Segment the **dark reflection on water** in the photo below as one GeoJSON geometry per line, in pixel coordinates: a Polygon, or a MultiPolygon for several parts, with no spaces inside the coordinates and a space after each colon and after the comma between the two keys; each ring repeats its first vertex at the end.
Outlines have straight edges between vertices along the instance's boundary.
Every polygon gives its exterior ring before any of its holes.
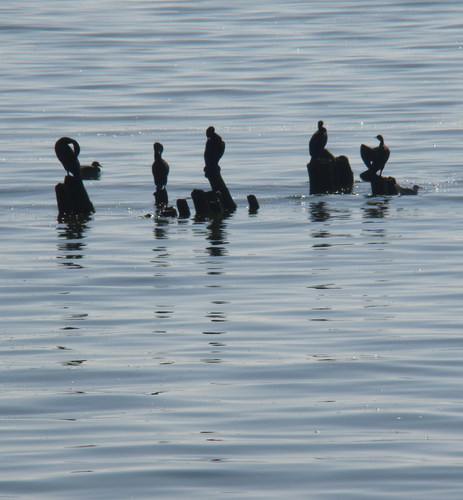
{"type": "MultiPolygon", "coordinates": [[[[328,221],[331,217],[331,215],[327,208],[327,205],[325,201],[320,201],[316,202],[311,202],[309,205],[309,214],[311,222],[324,222],[328,221]]],[[[314,238],[329,238],[331,235],[331,233],[325,229],[314,231],[310,234],[314,238]]],[[[324,248],[332,246],[327,243],[320,243],[318,244],[314,244],[312,248],[324,248]]]]}
{"type": "Polygon", "coordinates": [[[312,237],[317,238],[328,238],[332,235],[331,234],[329,231],[325,230],[320,230],[322,231],[313,231],[311,234],[312,237]]]}
{"type": "Polygon", "coordinates": [[[155,226],[153,230],[153,232],[155,239],[166,239],[168,238],[168,234],[167,229],[171,221],[167,219],[160,218],[156,218],[155,221],[155,226]]]}
{"type": "MultiPolygon", "coordinates": [[[[353,216],[350,210],[342,207],[330,207],[326,201],[316,201],[309,203],[309,217],[312,222],[317,223],[325,223],[320,226],[314,226],[311,235],[312,238],[321,239],[326,239],[331,238],[334,236],[339,236],[350,237],[350,234],[334,235],[327,229],[328,225],[327,222],[333,219],[349,219],[353,216]]],[[[325,241],[315,243],[311,246],[315,249],[319,249],[323,250],[332,247],[332,244],[325,241]]]]}
{"type": "Polygon", "coordinates": [[[206,315],[206,318],[210,319],[212,323],[213,322],[223,322],[227,321],[227,319],[225,313],[221,311],[212,311],[206,315]]]}
{"type": "MultiPolygon", "coordinates": [[[[204,253],[211,258],[201,262],[207,266],[207,275],[214,276],[219,276],[223,274],[223,268],[220,260],[216,257],[222,257],[228,254],[226,247],[228,243],[227,219],[229,215],[222,217],[218,216],[211,219],[197,218],[195,220],[194,234],[205,238],[210,244],[205,247],[205,252],[197,252],[204,258],[204,253]]],[[[209,287],[220,287],[221,285],[216,283],[207,285],[209,287]]]]}
{"type": "MultiPolygon", "coordinates": [[[[77,326],[70,326],[66,323],[84,321],[88,319],[88,313],[75,313],[71,314],[63,314],[62,319],[67,325],[60,328],[61,331],[65,331],[68,333],[65,335],[70,336],[79,335],[80,328],[77,326]]],[[[62,308],[67,312],[70,307],[66,305],[62,308]]]]}
{"type": "Polygon", "coordinates": [[[323,243],[321,244],[315,244],[311,246],[315,249],[327,249],[331,247],[332,245],[328,243],[323,243]]]}
{"type": "Polygon", "coordinates": [[[171,317],[174,312],[174,306],[172,305],[156,305],[156,310],[154,311],[157,319],[164,319],[171,318],[171,317]]]}
{"type": "Polygon", "coordinates": [[[226,221],[227,217],[214,217],[210,222],[207,227],[208,233],[206,238],[212,244],[206,248],[207,253],[211,256],[222,256],[227,255],[227,251],[224,245],[228,245],[227,237],[227,233],[226,229],[227,225],[226,221]]]}
{"type": "Polygon", "coordinates": [[[381,241],[368,241],[367,245],[378,244],[383,245],[387,243],[387,232],[383,224],[381,222],[381,227],[378,227],[378,224],[373,224],[375,221],[378,222],[389,216],[389,207],[390,199],[386,198],[375,198],[367,200],[366,204],[362,208],[362,214],[365,224],[371,224],[371,227],[365,226],[363,231],[365,235],[374,238],[381,238],[381,241]]]}
{"type": "MultiPolygon", "coordinates": [[[[337,286],[333,283],[329,283],[327,284],[320,284],[309,286],[306,288],[311,288],[319,290],[337,289],[341,289],[341,287],[337,286]]],[[[323,309],[325,310],[330,308],[318,308],[319,310],[323,309]]]]}
{"type": "MultiPolygon", "coordinates": [[[[170,261],[171,255],[169,251],[167,246],[160,245],[152,249],[156,257],[150,261],[158,268],[166,268],[170,266],[170,261]]],[[[164,240],[168,239],[168,228],[172,221],[168,219],[156,218],[155,221],[155,225],[153,231],[154,238],[157,240],[164,240]]],[[[157,273],[156,276],[162,276],[162,273],[157,273]]]]}
{"type": "Polygon", "coordinates": [[[57,248],[59,252],[56,258],[61,260],[60,264],[73,269],[80,269],[84,267],[74,261],[84,258],[84,250],[86,245],[82,240],[86,236],[85,234],[89,227],[87,223],[91,220],[90,216],[81,217],[73,216],[66,218],[60,218],[58,227],[57,225],[58,236],[62,241],[58,240],[57,248]]]}
{"type": "MultiPolygon", "coordinates": [[[[223,268],[221,267],[209,267],[207,273],[208,275],[213,276],[218,276],[223,274],[223,268]]],[[[215,285],[213,286],[219,287],[219,285],[215,285]]]]}
{"type": "Polygon", "coordinates": [[[229,302],[225,301],[211,301],[212,307],[213,305],[213,310],[207,313],[205,317],[208,319],[213,323],[220,323],[228,321],[226,313],[215,306],[220,305],[226,304],[229,302]]]}
{"type": "Polygon", "coordinates": [[[373,228],[371,229],[366,229],[364,232],[365,236],[369,236],[375,238],[381,238],[381,241],[368,241],[367,244],[370,245],[378,244],[383,245],[388,243],[387,238],[387,231],[383,228],[373,228]]]}
{"type": "Polygon", "coordinates": [[[333,206],[329,207],[327,201],[315,201],[309,203],[309,217],[312,222],[325,222],[331,219],[349,219],[352,217],[352,213],[350,209],[343,207],[339,208],[333,206]]]}
{"type": "Polygon", "coordinates": [[[311,202],[309,205],[309,211],[310,219],[314,222],[323,222],[328,220],[331,218],[331,214],[327,209],[327,204],[323,200],[318,202],[311,202]]]}
{"type": "Polygon", "coordinates": [[[81,321],[87,319],[88,315],[87,313],[75,313],[73,314],[67,315],[65,319],[71,321],[81,321]]]}
{"type": "Polygon", "coordinates": [[[209,342],[209,345],[213,347],[225,347],[228,345],[222,342],[212,341],[214,342],[209,342]]]}
{"type": "Polygon", "coordinates": [[[385,218],[388,214],[389,208],[389,204],[390,200],[386,198],[376,198],[372,199],[368,199],[365,205],[361,207],[363,212],[362,214],[365,219],[380,219],[385,218]]]}
{"type": "Polygon", "coordinates": [[[170,265],[169,260],[171,256],[166,246],[159,246],[152,249],[155,254],[155,258],[150,261],[155,264],[156,267],[169,267],[170,265]]]}
{"type": "Polygon", "coordinates": [[[83,359],[84,360],[73,360],[60,362],[60,363],[62,366],[66,366],[75,367],[83,365],[87,360],[83,359]]]}
{"type": "MultiPolygon", "coordinates": [[[[217,306],[223,305],[229,303],[226,301],[215,300],[211,302],[213,310],[207,313],[206,313],[205,317],[212,323],[224,323],[228,321],[226,313],[222,310],[218,310],[217,306]]],[[[214,329],[213,330],[203,331],[202,333],[206,335],[222,335],[228,332],[223,330],[219,331],[214,329]]],[[[225,344],[218,342],[213,341],[208,344],[214,347],[224,346],[225,344]]]]}

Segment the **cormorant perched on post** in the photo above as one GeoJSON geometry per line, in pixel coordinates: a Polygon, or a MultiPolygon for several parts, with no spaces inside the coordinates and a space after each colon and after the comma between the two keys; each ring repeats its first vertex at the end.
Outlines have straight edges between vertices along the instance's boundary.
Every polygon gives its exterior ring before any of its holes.
{"type": "Polygon", "coordinates": [[[314,133],[309,142],[309,151],[310,155],[313,159],[317,160],[323,152],[327,143],[328,138],[327,129],[323,126],[324,122],[320,120],[318,123],[318,130],[314,133]]]}
{"type": "MultiPolygon", "coordinates": [[[[237,207],[222,177],[219,162],[225,151],[225,143],[219,135],[215,131],[214,127],[210,126],[206,131],[207,137],[204,154],[205,165],[204,169],[204,173],[210,184],[212,190],[205,195],[210,197],[208,204],[208,210],[218,213],[222,210],[229,212],[233,212],[237,207]]],[[[198,204],[197,212],[201,212],[198,202],[202,204],[197,195],[197,202],[195,202],[195,208],[198,204]]],[[[202,190],[193,190],[197,192],[202,190]]]]}
{"type": "Polygon", "coordinates": [[[219,162],[224,153],[225,149],[225,143],[222,139],[221,136],[216,133],[214,128],[215,127],[211,126],[207,128],[206,133],[207,139],[204,153],[205,167],[204,171],[207,178],[210,173],[220,172],[219,162]]]}
{"type": "Polygon", "coordinates": [[[154,161],[152,165],[152,172],[156,189],[159,191],[165,188],[167,184],[167,180],[169,172],[169,166],[167,162],[162,158],[163,147],[161,143],[156,142],[153,146],[154,152],[154,161]]]}
{"type": "Polygon", "coordinates": [[[63,137],[56,141],[55,146],[55,152],[57,157],[64,167],[68,174],[72,174],[74,177],[81,179],[80,166],[78,156],[80,152],[80,147],[77,141],[71,138],[67,137],[63,137]]]}
{"type": "Polygon", "coordinates": [[[377,135],[376,137],[380,142],[379,146],[373,148],[366,145],[362,144],[360,148],[360,153],[361,157],[368,169],[368,174],[375,174],[379,171],[380,177],[384,168],[389,158],[390,154],[389,148],[385,145],[384,140],[382,135],[377,135]]]}

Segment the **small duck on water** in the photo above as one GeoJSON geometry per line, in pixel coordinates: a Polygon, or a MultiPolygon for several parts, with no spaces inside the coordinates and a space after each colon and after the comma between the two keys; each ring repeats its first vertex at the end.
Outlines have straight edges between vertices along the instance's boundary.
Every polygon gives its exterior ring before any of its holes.
{"type": "Polygon", "coordinates": [[[399,185],[397,185],[398,193],[401,195],[417,195],[419,190],[419,186],[418,185],[414,185],[410,188],[411,187],[406,187],[399,185]]]}
{"type": "Polygon", "coordinates": [[[97,179],[100,177],[102,165],[97,161],[93,161],[91,165],[81,165],[80,168],[80,172],[82,179],[97,179]]]}

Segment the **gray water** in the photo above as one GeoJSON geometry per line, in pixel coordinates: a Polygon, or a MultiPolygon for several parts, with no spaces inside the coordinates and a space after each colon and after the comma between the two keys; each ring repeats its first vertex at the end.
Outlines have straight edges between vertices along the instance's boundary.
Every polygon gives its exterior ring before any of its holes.
{"type": "Polygon", "coordinates": [[[458,1],[358,1],[222,2],[208,1],[19,1],[0,5],[1,61],[0,183],[1,284],[0,498],[54,499],[249,498],[433,498],[458,499],[463,496],[462,291],[462,110],[463,4],[458,1]],[[384,173],[406,186],[420,185],[419,196],[371,197],[369,184],[357,181],[352,195],[308,195],[308,141],[320,118],[328,127],[330,151],[348,156],[357,180],[364,168],[359,155],[360,143],[376,145],[375,135],[383,134],[392,152],[384,173]],[[221,171],[239,208],[225,219],[184,219],[155,217],[151,170],[153,141],[162,142],[170,170],[168,189],[170,200],[188,196],[193,188],[208,189],[202,172],[205,129],[212,124],[227,143],[221,171]],[[66,175],[52,148],[61,135],[79,140],[81,164],[98,160],[104,166],[100,180],[84,181],[97,212],[82,222],[58,221],[54,187],[66,175]],[[261,208],[255,215],[248,213],[246,195],[256,194],[261,208]]]}

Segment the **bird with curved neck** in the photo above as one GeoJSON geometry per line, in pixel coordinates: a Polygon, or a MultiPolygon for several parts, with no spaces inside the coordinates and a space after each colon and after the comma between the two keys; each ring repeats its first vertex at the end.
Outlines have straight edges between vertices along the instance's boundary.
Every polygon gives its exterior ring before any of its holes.
{"type": "Polygon", "coordinates": [[[385,143],[382,135],[377,135],[376,138],[381,142],[378,146],[373,148],[363,144],[361,145],[360,150],[361,157],[368,169],[368,173],[377,175],[378,170],[381,177],[382,172],[390,156],[390,151],[388,147],[385,143]]]}
{"type": "Polygon", "coordinates": [[[158,191],[166,188],[169,171],[169,166],[167,162],[162,158],[163,149],[163,145],[157,141],[153,146],[154,152],[154,161],[152,165],[152,172],[155,185],[158,191]]]}
{"type": "Polygon", "coordinates": [[[77,141],[71,138],[67,137],[63,137],[56,141],[55,146],[55,153],[57,157],[64,167],[68,174],[71,174],[75,177],[81,179],[80,164],[78,158],[80,151],[80,147],[77,141]]]}
{"type": "Polygon", "coordinates": [[[222,139],[222,137],[215,132],[215,128],[211,126],[207,128],[206,133],[207,138],[204,153],[205,167],[204,171],[207,178],[209,174],[213,174],[215,172],[220,172],[219,162],[224,153],[225,149],[225,143],[222,139]]]}
{"type": "Polygon", "coordinates": [[[309,142],[309,152],[311,157],[316,160],[320,158],[320,156],[323,152],[326,146],[328,138],[327,130],[324,126],[324,123],[321,119],[318,123],[318,128],[316,132],[312,136],[309,142]]]}

